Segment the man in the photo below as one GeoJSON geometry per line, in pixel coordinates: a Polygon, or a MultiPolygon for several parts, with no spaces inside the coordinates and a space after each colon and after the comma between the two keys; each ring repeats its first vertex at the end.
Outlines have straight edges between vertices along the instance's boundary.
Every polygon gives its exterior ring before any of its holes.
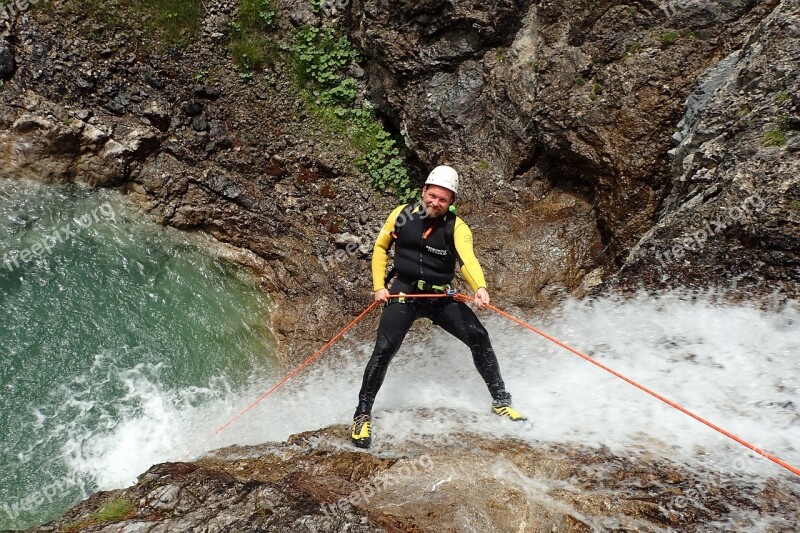
{"type": "Polygon", "coordinates": [[[515,421],[527,420],[511,407],[511,396],[505,389],[498,363],[487,332],[468,305],[451,297],[413,299],[413,293],[446,293],[455,274],[456,258],[461,262],[461,273],[475,292],[475,302],[479,309],[489,304],[490,300],[482,270],[474,254],[472,234],[468,226],[450,210],[458,190],[459,176],[450,166],[438,166],[429,175],[423,187],[421,201],[396,207],[387,219],[374,245],[372,267],[374,299],[385,303],[380,321],[375,348],[365,370],[351,433],[351,440],[356,447],[367,448],[371,445],[371,410],[377,393],[383,382],[388,366],[414,321],[425,316],[470,347],[475,366],[486,383],[492,398],[492,412],[515,421]],[[387,277],[388,251],[394,245],[394,268],[387,277]],[[388,291],[386,284],[396,270],[397,277],[388,291]],[[403,296],[389,298],[390,294],[403,296]]]}

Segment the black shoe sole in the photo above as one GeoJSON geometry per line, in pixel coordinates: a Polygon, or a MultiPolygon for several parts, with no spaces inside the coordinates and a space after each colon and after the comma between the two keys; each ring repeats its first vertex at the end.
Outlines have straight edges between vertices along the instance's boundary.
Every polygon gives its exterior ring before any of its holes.
{"type": "Polygon", "coordinates": [[[366,449],[370,448],[371,442],[364,439],[357,440],[351,438],[351,441],[353,445],[357,447],[362,449],[366,449]]]}

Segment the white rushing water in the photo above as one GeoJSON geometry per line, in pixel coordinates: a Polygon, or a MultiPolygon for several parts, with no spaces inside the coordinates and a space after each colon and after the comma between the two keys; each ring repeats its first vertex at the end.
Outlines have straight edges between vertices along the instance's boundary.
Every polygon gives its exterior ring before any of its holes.
{"type": "MultiPolygon", "coordinates": [[[[488,327],[515,407],[529,416],[531,425],[514,425],[489,414],[490,397],[473,366],[467,348],[435,327],[415,327],[393,362],[374,408],[376,432],[373,453],[390,453],[393,442],[425,433],[445,438],[450,432],[468,430],[510,435],[535,443],[576,443],[593,447],[604,446],[619,454],[648,453],[666,460],[698,466],[706,470],[739,468],[763,478],[792,475],[708,427],[544,339],[487,311],[481,315],[488,327]],[[420,421],[415,413],[420,408],[455,410],[464,416],[436,416],[420,421]]],[[[800,466],[800,407],[800,311],[793,302],[771,311],[743,304],[721,304],[705,298],[670,294],[566,303],[542,320],[530,319],[531,323],[623,374],[791,464],[800,466]]],[[[225,390],[223,379],[218,388],[165,393],[147,373],[130,372],[125,378],[131,394],[142,396],[137,412],[128,413],[102,436],[70,435],[64,446],[74,470],[92,474],[103,490],[124,486],[154,463],[180,459],[195,446],[199,452],[229,445],[281,441],[291,434],[350,421],[371,344],[350,351],[335,347],[213,439],[211,433],[269,389],[281,376],[259,374],[245,390],[225,390]]]]}
{"type": "MultiPolygon", "coordinates": [[[[267,325],[268,301],[249,277],[202,253],[206,246],[161,227],[147,224],[109,192],[0,182],[1,247],[0,292],[3,355],[0,421],[3,429],[0,529],[23,527],[51,519],[92,491],[126,487],[153,464],[184,459],[227,445],[283,441],[292,434],[350,421],[372,342],[341,342],[214,438],[211,433],[247,407],[292,369],[277,369],[267,325]],[[45,254],[18,255],[68,223],[78,224],[89,212],[104,215],[45,254]]],[[[530,417],[530,425],[513,424],[489,413],[490,398],[465,346],[425,321],[419,321],[394,360],[375,406],[375,440],[371,454],[392,455],[422,434],[435,443],[467,430],[483,435],[512,436],[537,445],[570,443],[646,459],[653,457],[706,472],[725,472],[761,483],[773,478],[794,479],[798,477],[610,374],[488,310],[480,313],[489,330],[515,407],[530,417]]],[[[718,304],[719,297],[672,293],[568,302],[546,315],[522,318],[607,365],[793,465],[800,466],[798,393],[800,382],[800,310],[794,302],[764,310],[750,304],[718,304]]],[[[365,332],[376,326],[377,310],[360,327],[365,332]]],[[[341,445],[349,446],[344,430],[341,445]]]]}
{"type": "Polygon", "coordinates": [[[167,427],[180,428],[186,406],[214,403],[225,390],[246,386],[254,370],[272,376],[276,362],[269,325],[269,301],[251,274],[219,257],[229,252],[206,236],[187,234],[154,223],[112,191],[70,185],[56,186],[0,179],[0,481],[0,530],[19,529],[54,518],[99,487],[128,485],[147,465],[142,463],[168,455],[173,442],[167,427]]]}

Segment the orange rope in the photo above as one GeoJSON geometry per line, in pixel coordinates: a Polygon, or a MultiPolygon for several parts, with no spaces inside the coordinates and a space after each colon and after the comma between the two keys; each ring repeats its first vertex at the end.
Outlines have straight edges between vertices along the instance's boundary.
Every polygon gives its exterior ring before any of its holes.
{"type": "MultiPolygon", "coordinates": [[[[541,336],[656,398],[757,453],[799,476],[800,470],[793,466],[705,419],[674,402],[597,361],[542,331],[503,311],[490,304],[485,306],[504,317],[541,336]]],[[[182,458],[185,459],[192,455],[197,449],[227,428],[308,365],[341,337],[376,306],[379,302],[373,301],[368,307],[316,352],[250,405],[217,429],[206,439],[198,445],[187,452],[182,458]]],[[[397,298],[402,296],[408,298],[445,298],[453,295],[438,293],[431,294],[414,294],[410,295],[390,294],[388,298],[397,298]]],[[[474,298],[461,294],[457,294],[453,297],[463,302],[473,302],[474,298]]]]}
{"type": "MultiPolygon", "coordinates": [[[[648,388],[619,373],[540,330],[489,304],[486,307],[547,339],[578,356],[610,373],[663,402],[728,437],[740,444],[763,456],[795,474],[800,475],[800,470],[775,456],[753,445],[739,437],[718,426],[648,388]]],[[[455,298],[465,302],[473,301],[475,299],[459,294],[455,298]]]]}
{"type": "MultiPolygon", "coordinates": [[[[291,378],[307,366],[316,358],[320,355],[374,308],[380,302],[374,301],[343,329],[333,337],[322,347],[310,357],[286,376],[260,397],[239,413],[214,431],[211,435],[194,447],[185,453],[182,458],[184,460],[191,456],[194,452],[239,419],[245,414],[291,378]]],[[[407,298],[440,298],[447,297],[447,294],[435,293],[433,294],[393,295],[388,296],[392,298],[403,296],[407,298]]]]}
{"type": "Polygon", "coordinates": [[[373,301],[370,305],[315,353],[276,384],[269,390],[234,417],[218,428],[207,438],[199,444],[185,453],[182,459],[184,460],[191,456],[194,452],[228,427],[263,400],[287,381],[307,366],[316,358],[340,338],[360,320],[365,316],[377,305],[378,301],[373,301]]]}

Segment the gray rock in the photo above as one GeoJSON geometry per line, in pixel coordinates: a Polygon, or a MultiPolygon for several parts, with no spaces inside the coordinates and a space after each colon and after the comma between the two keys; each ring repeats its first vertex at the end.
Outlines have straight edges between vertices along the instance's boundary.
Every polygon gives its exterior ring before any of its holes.
{"type": "Polygon", "coordinates": [[[26,114],[15,121],[12,125],[12,129],[18,133],[28,133],[35,130],[43,130],[47,131],[52,129],[54,127],[54,123],[46,118],[41,116],[26,114]]]}
{"type": "Polygon", "coordinates": [[[96,80],[92,76],[82,72],[77,72],[74,79],[75,87],[79,90],[85,92],[90,92],[94,90],[96,86],[96,80]]]}
{"type": "Polygon", "coordinates": [[[782,508],[781,518],[796,524],[800,500],[789,479],[772,479],[768,491],[732,480],[724,485],[708,482],[713,472],[700,466],[688,467],[651,457],[643,459],[570,444],[555,446],[530,444],[520,439],[498,439],[461,432],[456,439],[444,435],[432,442],[416,439],[392,441],[391,452],[356,453],[346,440],[347,428],[341,425],[291,436],[287,442],[218,449],[196,463],[166,463],[153,466],[131,488],[95,494],[52,523],[28,531],[54,533],[76,523],[88,523],[94,513],[112,500],[131,502],[130,515],[113,522],[92,526],[92,531],[169,532],[219,531],[302,531],[362,533],[384,531],[552,531],[597,530],[596,523],[633,524],[644,531],[679,530],[718,526],[721,520],[716,508],[731,509],[730,518],[724,517],[726,530],[740,530],[751,516],[767,508],[782,508]],[[676,496],[698,488],[703,487],[703,506],[686,513],[658,512],[658,506],[670,506],[676,496]],[[612,481],[598,479],[594,471],[587,473],[587,463],[594,469],[615,474],[612,481]],[[531,487],[548,487],[556,481],[560,490],[532,491],[531,487]],[[616,504],[617,494],[625,494],[625,505],[616,504]],[[497,494],[503,494],[503,505],[497,505],[497,494]],[[731,499],[731,486],[739,496],[731,499]]]}
{"type": "Polygon", "coordinates": [[[116,141],[112,139],[105,144],[103,155],[104,158],[109,159],[119,158],[126,154],[130,152],[129,148],[116,141]]]}
{"type": "Polygon", "coordinates": [[[212,138],[217,138],[225,135],[225,129],[222,121],[218,120],[210,120],[208,124],[209,126],[209,133],[212,138]]]}
{"type": "Polygon", "coordinates": [[[14,69],[14,57],[10,46],[5,43],[0,42],[0,76],[5,77],[9,76],[13,73],[14,69]]]}
{"type": "Polygon", "coordinates": [[[800,140],[790,120],[780,121],[774,118],[784,116],[792,104],[792,95],[800,94],[800,72],[791,66],[800,54],[800,42],[788,37],[783,28],[796,8],[784,0],[757,26],[743,48],[714,65],[701,78],[686,104],[685,114],[678,127],[684,136],[677,148],[671,170],[671,189],[655,224],[633,248],[618,277],[621,281],[658,279],[666,283],[707,285],[712,280],[718,283],[730,283],[732,275],[737,274],[736,287],[752,298],[754,292],[771,292],[775,283],[797,288],[800,272],[796,267],[800,253],[800,236],[792,207],[800,196],[797,178],[800,173],[800,158],[787,155],[800,149],[800,140]]]}
{"type": "Polygon", "coordinates": [[[310,2],[302,0],[284,0],[284,3],[289,14],[289,20],[292,25],[296,27],[314,25],[318,19],[318,16],[312,12],[310,2]]]}
{"type": "Polygon", "coordinates": [[[203,107],[201,103],[195,100],[191,100],[193,101],[185,102],[182,106],[184,111],[187,116],[194,117],[200,115],[203,111],[203,107]]]}
{"type": "Polygon", "coordinates": [[[90,145],[97,145],[104,142],[108,139],[108,135],[105,131],[90,124],[86,124],[83,129],[82,134],[82,139],[85,144],[90,145]]]}
{"type": "Polygon", "coordinates": [[[111,112],[118,115],[123,115],[126,111],[127,106],[130,105],[131,99],[130,95],[123,92],[121,92],[108,99],[105,104],[104,107],[111,112]]]}
{"type": "Polygon", "coordinates": [[[128,146],[134,157],[141,159],[145,158],[159,147],[160,143],[157,134],[151,128],[141,129],[137,128],[127,133],[124,139],[124,144],[128,146]]]}
{"type": "Polygon", "coordinates": [[[168,112],[156,102],[153,101],[146,105],[143,114],[151,124],[162,132],[167,131],[170,127],[171,118],[168,112]]]}
{"type": "Polygon", "coordinates": [[[164,88],[165,84],[163,80],[150,68],[143,67],[139,69],[142,80],[148,85],[156,89],[160,90],[164,88]]]}

